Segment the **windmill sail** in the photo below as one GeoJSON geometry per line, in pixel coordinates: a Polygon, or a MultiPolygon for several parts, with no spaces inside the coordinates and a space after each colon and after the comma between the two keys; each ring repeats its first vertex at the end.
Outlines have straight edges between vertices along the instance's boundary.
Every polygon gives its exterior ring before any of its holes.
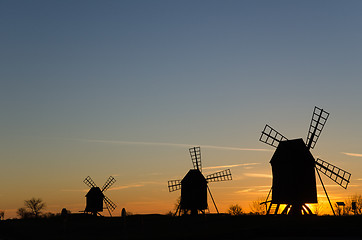
{"type": "Polygon", "coordinates": [[[115,211],[113,210],[117,207],[116,204],[113,203],[108,197],[104,196],[104,202],[109,212],[115,211]]]}
{"type": "Polygon", "coordinates": [[[350,173],[327,162],[323,160],[318,158],[315,163],[316,163],[316,167],[317,169],[342,187],[346,189],[350,181],[351,174],[350,173]]]}
{"type": "Polygon", "coordinates": [[[171,180],[167,182],[169,183],[168,184],[169,192],[171,192],[181,189],[181,180],[171,180]]]}
{"type": "Polygon", "coordinates": [[[106,182],[103,186],[102,188],[102,192],[103,192],[110,188],[116,181],[114,177],[110,176],[106,182]]]}
{"type": "Polygon", "coordinates": [[[277,147],[280,141],[283,141],[288,140],[288,139],[274,129],[268,125],[267,124],[264,128],[264,131],[263,129],[262,134],[259,140],[262,142],[263,142],[274,147],[277,147]]]}
{"type": "Polygon", "coordinates": [[[195,169],[199,169],[197,170],[202,171],[201,160],[201,151],[200,147],[192,147],[194,148],[190,148],[189,150],[191,157],[194,168],[195,169]]]}
{"type": "Polygon", "coordinates": [[[83,182],[88,186],[92,188],[93,187],[97,187],[97,186],[94,181],[89,177],[91,176],[87,176],[87,178],[85,178],[83,182]]]}
{"type": "Polygon", "coordinates": [[[318,140],[322,130],[329,116],[329,113],[320,108],[316,107],[315,106],[307,136],[307,141],[306,141],[308,149],[313,149],[315,145],[318,140]]]}
{"type": "Polygon", "coordinates": [[[211,174],[206,176],[206,180],[209,182],[225,181],[232,180],[231,172],[230,169],[227,169],[225,170],[211,174]]]}

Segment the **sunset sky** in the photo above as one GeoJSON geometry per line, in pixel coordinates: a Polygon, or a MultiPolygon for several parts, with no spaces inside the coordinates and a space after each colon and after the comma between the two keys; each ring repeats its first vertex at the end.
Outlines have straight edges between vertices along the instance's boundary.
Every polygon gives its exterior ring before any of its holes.
{"type": "MultiPolygon", "coordinates": [[[[181,179],[193,165],[187,148],[201,145],[203,170],[206,175],[230,167],[233,177],[233,181],[210,183],[209,185],[219,209],[224,213],[231,204],[238,204],[248,211],[250,202],[266,197],[271,185],[271,168],[269,162],[275,149],[259,141],[261,131],[267,123],[289,138],[306,138],[314,106],[318,106],[330,112],[330,117],[312,154],[350,172],[352,176],[348,189],[344,190],[326,177],[322,176],[332,201],[342,201],[352,195],[362,193],[362,2],[357,0],[341,1],[306,0],[302,1],[275,0],[239,1],[188,0],[182,1],[104,1],[2,0],[0,4],[0,80],[0,118],[0,210],[5,210],[5,218],[16,217],[16,210],[23,206],[24,200],[34,197],[43,199],[47,204],[47,211],[60,212],[64,207],[76,213],[85,209],[85,195],[88,188],[82,181],[89,175],[101,187],[111,174],[118,181],[105,193],[118,207],[114,213],[119,216],[122,208],[133,213],[166,213],[173,209],[180,192],[168,193],[167,180],[181,179]]],[[[321,202],[327,201],[318,180],[318,195],[321,202]]],[[[211,211],[216,212],[210,202],[211,211]]]]}

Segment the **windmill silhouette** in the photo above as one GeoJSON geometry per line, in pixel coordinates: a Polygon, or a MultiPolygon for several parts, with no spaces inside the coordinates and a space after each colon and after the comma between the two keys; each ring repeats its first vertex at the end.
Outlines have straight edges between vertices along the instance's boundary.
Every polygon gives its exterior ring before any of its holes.
{"type": "Polygon", "coordinates": [[[207,175],[206,177],[202,174],[201,153],[200,147],[194,147],[189,149],[190,154],[194,169],[189,170],[189,171],[182,180],[172,180],[168,181],[169,192],[172,192],[181,189],[181,197],[175,215],[183,213],[186,214],[191,213],[191,215],[196,215],[200,212],[204,214],[206,209],[208,209],[207,196],[207,190],[209,193],[218,214],[219,212],[208,185],[209,182],[213,182],[222,181],[232,180],[231,171],[228,169],[222,171],[207,175]]]}
{"type": "Polygon", "coordinates": [[[83,181],[86,185],[90,187],[90,189],[86,195],[86,207],[84,211],[86,213],[91,213],[96,216],[97,214],[102,215],[98,212],[103,212],[104,207],[103,206],[103,201],[106,207],[106,208],[111,216],[112,216],[111,212],[113,212],[116,207],[116,206],[109,198],[104,195],[104,192],[110,188],[116,181],[112,176],[110,176],[101,189],[97,186],[93,180],[88,176],[83,181]]]}
{"type": "Polygon", "coordinates": [[[267,215],[274,211],[274,214],[278,214],[278,211],[281,204],[287,204],[281,213],[291,215],[312,214],[312,212],[306,204],[311,203],[318,203],[315,172],[316,172],[322,185],[327,198],[333,212],[335,214],[331,203],[320,174],[321,172],[345,189],[347,188],[351,174],[319,158],[316,161],[309,150],[314,148],[317,141],[330,114],[319,107],[315,107],[313,113],[307,137],[306,144],[301,138],[297,139],[289,140],[281,134],[268,125],[266,125],[259,140],[276,148],[276,149],[270,162],[272,167],[273,183],[266,200],[263,204],[270,204],[267,208],[267,215]],[[272,193],[272,199],[268,201],[271,191],[272,193]]]}

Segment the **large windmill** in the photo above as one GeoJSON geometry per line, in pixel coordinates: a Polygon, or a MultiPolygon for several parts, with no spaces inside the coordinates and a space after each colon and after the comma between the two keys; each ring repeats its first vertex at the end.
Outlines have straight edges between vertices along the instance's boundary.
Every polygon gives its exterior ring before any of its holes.
{"type": "Polygon", "coordinates": [[[112,176],[110,176],[101,189],[100,189],[88,175],[83,182],[90,187],[90,189],[86,195],[86,207],[84,211],[86,213],[91,213],[96,216],[97,214],[101,215],[100,214],[99,212],[103,212],[104,207],[103,206],[103,201],[106,207],[106,208],[111,216],[111,212],[113,212],[116,207],[116,206],[109,198],[104,195],[104,192],[112,186],[116,181],[112,176]]]}
{"type": "Polygon", "coordinates": [[[207,197],[207,191],[208,191],[214,204],[216,211],[219,213],[216,205],[209,188],[207,183],[212,182],[232,180],[231,171],[228,169],[222,171],[207,175],[206,177],[202,174],[201,155],[201,151],[200,147],[194,147],[189,149],[190,154],[194,169],[189,170],[189,171],[182,180],[174,180],[168,181],[168,187],[170,192],[172,192],[181,189],[181,195],[180,202],[177,208],[175,215],[183,213],[186,214],[190,212],[192,216],[198,214],[199,212],[204,213],[207,208],[208,210],[207,197]]]}
{"type": "Polygon", "coordinates": [[[347,188],[351,174],[319,158],[315,160],[310,151],[315,145],[329,116],[329,113],[315,106],[307,137],[306,144],[301,138],[297,139],[289,140],[281,134],[268,125],[266,125],[259,140],[276,148],[276,149],[270,162],[272,167],[273,180],[272,187],[269,192],[267,199],[264,203],[269,205],[267,208],[267,214],[273,213],[277,214],[281,204],[287,204],[281,213],[291,215],[312,214],[312,212],[306,204],[311,203],[318,203],[315,172],[316,172],[322,185],[333,212],[334,211],[319,172],[321,172],[345,189],[347,188]],[[272,199],[268,201],[271,191],[272,193],[272,199]]]}

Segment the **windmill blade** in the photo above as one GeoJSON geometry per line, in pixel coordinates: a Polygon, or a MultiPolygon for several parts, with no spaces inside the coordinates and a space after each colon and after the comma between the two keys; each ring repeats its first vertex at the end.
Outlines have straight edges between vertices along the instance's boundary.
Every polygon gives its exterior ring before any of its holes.
{"type": "Polygon", "coordinates": [[[209,182],[225,181],[232,180],[232,177],[230,169],[227,169],[225,170],[211,174],[206,176],[206,180],[209,182]]]}
{"type": "Polygon", "coordinates": [[[117,207],[116,204],[113,203],[108,197],[104,196],[104,199],[103,199],[106,206],[106,207],[110,213],[113,212],[116,207],[117,207]]]}
{"type": "Polygon", "coordinates": [[[345,189],[346,189],[350,181],[351,174],[350,173],[339,168],[319,158],[315,161],[317,170],[318,170],[324,174],[338,184],[345,189]]]}
{"type": "Polygon", "coordinates": [[[110,188],[116,181],[114,177],[110,176],[106,182],[103,186],[101,190],[103,192],[110,188]]]}
{"type": "Polygon", "coordinates": [[[191,157],[194,168],[195,169],[199,169],[197,170],[202,171],[201,160],[201,151],[200,147],[192,147],[194,148],[190,148],[189,150],[191,157]]]}
{"type": "Polygon", "coordinates": [[[83,182],[87,185],[92,188],[93,187],[97,187],[97,186],[94,181],[89,177],[91,176],[89,176],[85,178],[83,182]]]}
{"type": "Polygon", "coordinates": [[[259,141],[263,142],[271,146],[276,147],[277,147],[280,141],[282,141],[289,140],[267,124],[265,126],[259,141]]]}
{"type": "Polygon", "coordinates": [[[167,182],[169,183],[168,184],[169,192],[171,192],[181,189],[181,180],[171,180],[167,182]]]}
{"type": "Polygon", "coordinates": [[[318,140],[322,130],[329,116],[329,113],[320,108],[316,107],[315,106],[313,113],[310,125],[308,132],[306,144],[308,148],[309,149],[313,149],[315,145],[318,140]]]}

